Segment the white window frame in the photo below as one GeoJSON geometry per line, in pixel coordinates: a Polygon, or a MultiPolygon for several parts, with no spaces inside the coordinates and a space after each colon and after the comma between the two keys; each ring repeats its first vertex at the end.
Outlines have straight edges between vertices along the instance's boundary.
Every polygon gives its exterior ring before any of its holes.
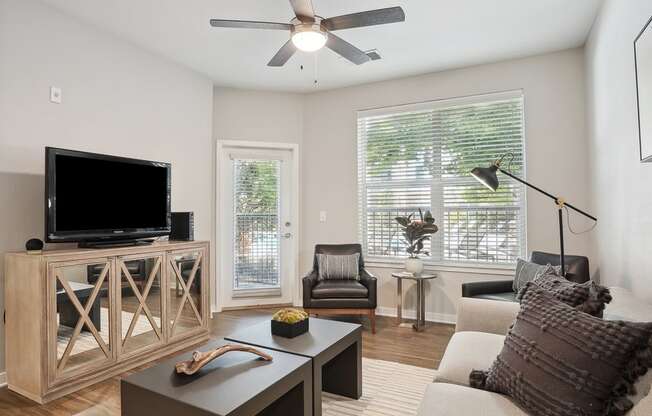
{"type": "MultiPolygon", "coordinates": [[[[521,98],[523,102],[522,115],[523,158],[522,175],[526,180],[527,158],[527,146],[525,109],[526,105],[525,95],[522,89],[437,100],[386,107],[358,110],[357,115],[357,121],[361,118],[387,115],[424,110],[436,110],[455,106],[479,104],[496,101],[521,98]]],[[[385,256],[372,256],[366,254],[367,238],[366,204],[367,198],[366,167],[366,149],[360,149],[360,137],[357,141],[358,173],[358,223],[359,237],[365,253],[365,264],[373,267],[388,268],[401,268],[406,258],[385,256]]],[[[424,258],[425,269],[429,270],[491,274],[502,275],[513,275],[515,264],[502,263],[460,262],[424,258]]],[[[519,207],[521,214],[521,243],[520,257],[525,258],[527,251],[527,189],[523,189],[519,207]]],[[[438,226],[441,222],[443,209],[432,203],[434,192],[431,196],[431,207],[438,226]]],[[[435,189],[437,183],[441,184],[447,182],[433,178],[430,189],[435,189]]],[[[418,184],[422,181],[406,181],[405,184],[418,184]]],[[[499,180],[509,180],[499,173],[499,180]]]]}

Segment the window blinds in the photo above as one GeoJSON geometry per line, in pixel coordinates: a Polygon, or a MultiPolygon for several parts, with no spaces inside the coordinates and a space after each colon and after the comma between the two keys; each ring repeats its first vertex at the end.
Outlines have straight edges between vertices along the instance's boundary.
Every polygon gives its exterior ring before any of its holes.
{"type": "Polygon", "coordinates": [[[524,176],[524,146],[523,101],[521,93],[512,92],[483,96],[358,112],[359,210],[361,235],[368,257],[406,257],[402,237],[394,217],[431,210],[440,229],[426,249],[431,252],[431,260],[436,262],[509,264],[525,253],[525,196],[523,186],[503,176],[499,178],[501,184],[497,192],[490,192],[468,174],[475,166],[487,166],[503,153],[513,153],[513,159],[508,167],[515,175],[524,176]]]}

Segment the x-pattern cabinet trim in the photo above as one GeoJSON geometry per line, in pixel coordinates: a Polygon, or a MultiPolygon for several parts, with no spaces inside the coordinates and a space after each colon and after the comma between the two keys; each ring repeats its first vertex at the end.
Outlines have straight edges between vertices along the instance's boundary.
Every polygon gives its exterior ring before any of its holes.
{"type": "Polygon", "coordinates": [[[208,340],[210,280],[209,243],[204,241],[192,242],[161,242],[154,245],[106,249],[78,249],[45,251],[39,254],[28,254],[24,252],[6,253],[5,258],[6,358],[8,388],[41,404],[180,350],[208,340]],[[64,293],[72,311],[78,314],[67,345],[60,356],[57,347],[57,282],[60,282],[59,293],[64,293]],[[72,266],[84,268],[90,265],[101,266],[96,282],[87,284],[85,296],[78,296],[63,272],[63,268],[72,266]],[[70,365],[76,344],[82,339],[82,331],[87,342],[92,341],[97,343],[96,357],[82,364],[70,365]],[[139,320],[152,326],[152,341],[148,344],[132,348],[129,339],[134,336],[139,320]],[[148,266],[143,278],[143,285],[139,288],[126,263],[136,260],[146,260],[148,266]],[[103,295],[102,303],[108,306],[108,328],[93,321],[91,310],[103,295]],[[125,290],[131,294],[133,315],[123,338],[123,294],[125,290]],[[197,327],[187,326],[179,334],[177,323],[186,304],[190,305],[191,317],[197,320],[197,327]],[[172,284],[180,285],[183,300],[178,309],[171,308],[172,284]],[[195,259],[192,268],[185,278],[177,262],[178,258],[195,259]],[[151,301],[160,302],[160,312],[158,317],[151,301]],[[153,289],[158,281],[158,291],[153,289]]]}

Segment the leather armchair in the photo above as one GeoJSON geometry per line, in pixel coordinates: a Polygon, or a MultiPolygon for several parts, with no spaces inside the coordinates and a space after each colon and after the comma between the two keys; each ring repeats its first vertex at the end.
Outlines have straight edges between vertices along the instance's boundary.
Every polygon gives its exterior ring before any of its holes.
{"type": "MultiPolygon", "coordinates": [[[[516,294],[513,290],[513,279],[509,280],[474,282],[466,283],[462,284],[462,296],[467,297],[516,302],[516,294]]],[[[565,255],[566,271],[566,279],[578,283],[584,283],[590,279],[588,258],[584,256],[579,256],[565,255]]],[[[557,267],[560,263],[559,254],[532,251],[530,262],[542,265],[550,264],[557,267]]]]}
{"type": "Polygon", "coordinates": [[[308,313],[316,315],[367,315],[371,321],[372,333],[375,333],[375,309],[377,305],[377,279],[364,268],[364,261],[360,244],[328,245],[320,244],[315,246],[315,253],[313,259],[313,269],[302,279],[303,293],[303,307],[308,313]],[[317,254],[345,255],[359,253],[359,270],[360,280],[326,280],[322,281],[318,280],[319,272],[317,254]]]}

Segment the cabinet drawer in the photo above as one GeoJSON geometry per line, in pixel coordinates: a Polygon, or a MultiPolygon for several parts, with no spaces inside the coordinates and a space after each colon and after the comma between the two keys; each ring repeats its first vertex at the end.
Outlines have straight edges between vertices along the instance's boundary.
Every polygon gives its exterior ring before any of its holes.
{"type": "Polygon", "coordinates": [[[114,312],[112,283],[114,279],[115,260],[109,256],[84,260],[64,262],[52,262],[47,264],[47,291],[48,311],[47,315],[48,325],[48,384],[52,386],[64,381],[111,365],[115,360],[113,329],[114,312]]]}
{"type": "Polygon", "coordinates": [[[167,297],[168,311],[166,323],[170,340],[174,340],[194,334],[207,328],[208,303],[207,276],[207,263],[205,259],[206,252],[202,247],[194,250],[172,251],[167,253],[167,297]]]}
{"type": "Polygon", "coordinates": [[[165,291],[164,286],[165,253],[152,253],[145,255],[122,256],[116,258],[116,284],[118,319],[116,318],[118,339],[117,347],[119,360],[157,348],[166,342],[167,334],[164,319],[166,308],[164,296],[165,291]]]}

